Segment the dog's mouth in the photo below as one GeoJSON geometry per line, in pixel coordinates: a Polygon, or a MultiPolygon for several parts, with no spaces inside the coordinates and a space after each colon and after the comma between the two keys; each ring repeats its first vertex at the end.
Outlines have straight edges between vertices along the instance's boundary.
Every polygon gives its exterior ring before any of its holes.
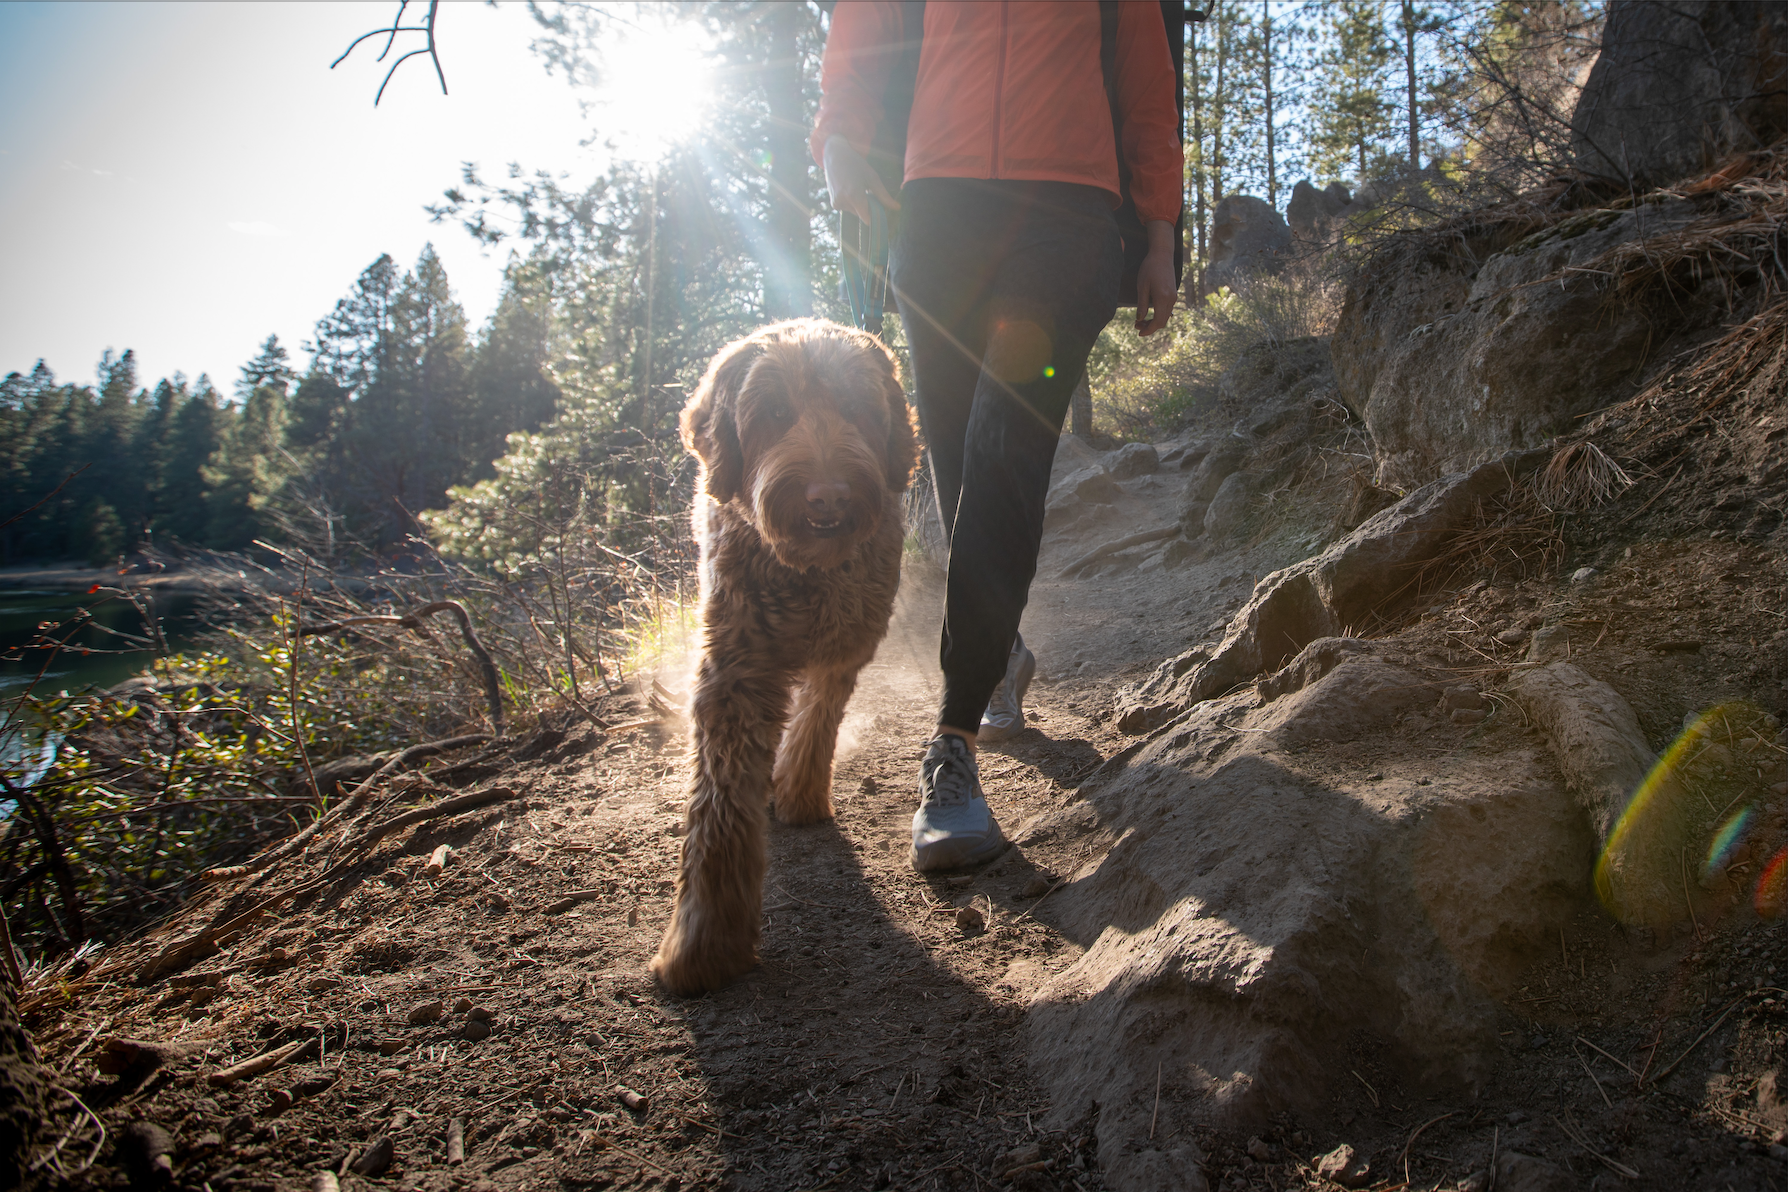
{"type": "Polygon", "coordinates": [[[817,538],[833,538],[845,533],[849,527],[848,521],[841,517],[817,518],[809,514],[805,520],[810,533],[817,538]]]}

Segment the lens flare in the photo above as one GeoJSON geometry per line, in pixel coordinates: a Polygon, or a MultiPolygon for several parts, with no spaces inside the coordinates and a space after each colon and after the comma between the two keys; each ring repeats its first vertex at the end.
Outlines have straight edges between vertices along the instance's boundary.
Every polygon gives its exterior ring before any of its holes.
{"type": "Polygon", "coordinates": [[[1726,820],[1714,836],[1708,850],[1706,862],[1703,868],[1704,874],[1723,869],[1753,815],[1753,807],[1747,806],[1726,820]]]}
{"type": "Polygon", "coordinates": [[[1771,919],[1779,917],[1783,911],[1785,898],[1788,894],[1788,847],[1784,847],[1775,854],[1764,868],[1753,894],[1753,905],[1760,917],[1771,919]]]}
{"type": "MultiPolygon", "coordinates": [[[[1746,702],[1717,705],[1694,718],[1658,760],[1631,797],[1617,821],[1595,866],[1594,883],[1598,897],[1615,917],[1625,923],[1662,926],[1743,901],[1743,890],[1730,887],[1731,869],[1743,873],[1742,863],[1781,845],[1774,811],[1768,808],[1762,746],[1775,733],[1776,721],[1746,702]]],[[[1788,879],[1779,853],[1754,894],[1760,908],[1766,901],[1764,882],[1775,882],[1775,906],[1788,879]]]]}

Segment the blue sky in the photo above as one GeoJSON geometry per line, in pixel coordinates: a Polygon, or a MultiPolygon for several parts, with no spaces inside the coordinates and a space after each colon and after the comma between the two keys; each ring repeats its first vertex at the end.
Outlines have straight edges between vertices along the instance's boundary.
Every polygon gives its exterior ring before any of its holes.
{"type": "Polygon", "coordinates": [[[332,73],[328,65],[356,35],[387,23],[397,4],[0,4],[0,373],[29,369],[40,356],[65,380],[89,381],[102,350],[135,348],[145,384],[172,372],[209,373],[227,394],[239,368],[271,331],[294,350],[378,253],[389,252],[406,268],[432,239],[475,326],[495,305],[505,253],[486,255],[457,226],[431,224],[422,208],[459,179],[461,161],[477,161],[493,176],[509,161],[587,176],[595,166],[578,142],[586,126],[571,87],[528,50],[536,28],[521,6],[443,4],[438,27],[450,95],[443,97],[423,57],[406,63],[375,111],[372,101],[383,72],[370,41],[332,73]]]}

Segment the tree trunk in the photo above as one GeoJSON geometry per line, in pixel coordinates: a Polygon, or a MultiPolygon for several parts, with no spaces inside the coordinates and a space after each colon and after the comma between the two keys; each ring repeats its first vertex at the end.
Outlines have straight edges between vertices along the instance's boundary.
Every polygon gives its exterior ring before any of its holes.
{"type": "Polygon", "coordinates": [[[1272,29],[1270,11],[1270,0],[1262,0],[1263,24],[1263,69],[1268,201],[1272,207],[1277,208],[1277,194],[1275,151],[1274,101],[1272,83],[1272,29]]]}
{"type": "Polygon", "coordinates": [[[765,315],[772,320],[812,314],[811,235],[807,201],[809,185],[809,159],[797,37],[800,5],[772,4],[766,7],[769,57],[763,68],[769,116],[770,185],[769,260],[765,260],[765,315]]]}
{"type": "Polygon", "coordinates": [[[1408,167],[1411,177],[1420,172],[1419,123],[1415,45],[1416,19],[1413,0],[1402,0],[1402,22],[1404,31],[1408,119],[1408,167]]]}
{"type": "Polygon", "coordinates": [[[1225,86],[1228,38],[1219,0],[1213,0],[1210,11],[1216,24],[1217,62],[1213,108],[1212,151],[1212,190],[1211,201],[1214,206],[1220,203],[1223,196],[1223,167],[1224,163],[1223,120],[1227,98],[1225,86]]]}
{"type": "Polygon", "coordinates": [[[1186,285],[1188,306],[1202,302],[1205,292],[1204,278],[1207,255],[1207,216],[1202,108],[1202,84],[1198,55],[1198,36],[1201,23],[1195,22],[1190,25],[1188,44],[1188,61],[1190,69],[1190,93],[1193,127],[1192,145],[1193,177],[1195,200],[1195,258],[1193,268],[1187,271],[1186,285]]]}
{"type": "Polygon", "coordinates": [[[1070,408],[1070,432],[1085,440],[1093,435],[1093,412],[1089,378],[1087,373],[1083,371],[1081,378],[1071,397],[1070,408]]]}

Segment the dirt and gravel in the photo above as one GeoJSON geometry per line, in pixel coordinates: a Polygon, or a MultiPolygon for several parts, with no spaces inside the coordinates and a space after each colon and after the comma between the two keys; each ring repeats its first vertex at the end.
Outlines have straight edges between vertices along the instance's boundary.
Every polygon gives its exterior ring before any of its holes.
{"type": "MultiPolygon", "coordinates": [[[[1150,541],[1063,576],[1101,542],[1176,522],[1182,487],[1171,465],[1124,480],[1094,520],[1051,534],[1024,629],[1041,662],[1026,733],[980,758],[989,799],[1016,845],[996,862],[967,875],[919,876],[905,862],[917,762],[931,720],[939,585],[921,558],[912,559],[894,628],[863,680],[841,733],[833,825],[772,829],[762,965],[733,986],[697,1000],[662,996],[645,971],[669,912],[686,769],[680,729],[639,692],[611,701],[606,733],[569,718],[529,726],[509,753],[436,784],[425,769],[386,787],[374,819],[470,790],[508,790],[486,806],[391,833],[346,867],[331,833],[260,886],[294,896],[149,981],[144,963],[242,897],[243,880],[220,883],[147,937],[35,975],[21,1009],[66,1103],[55,1124],[66,1186],[229,1190],[363,1188],[1101,1189],[1098,1104],[1055,1105],[1036,1066],[1036,997],[1092,943],[1058,915],[1067,881],[1097,869],[1110,840],[1051,830],[1097,772],[1135,744],[1112,720],[1116,692],[1186,645],[1215,637],[1258,580],[1336,534],[1342,487],[1223,546],[1150,541]],[[257,1073],[229,1071],[259,1056],[281,1061],[257,1073]]],[[[1163,1188],[1788,1187],[1788,1095],[1777,1092],[1788,1036],[1788,938],[1747,899],[1656,932],[1622,929],[1596,905],[1586,877],[1553,951],[1535,958],[1496,1003],[1495,1040],[1473,1082],[1432,1082],[1401,1066],[1394,1041],[1357,1032],[1334,1042],[1345,1057],[1295,1099],[1316,1110],[1268,1113],[1239,1128],[1213,1129],[1170,1083],[1144,1119],[1163,1188]]],[[[1483,719],[1418,711],[1366,741],[1313,742],[1299,757],[1314,772],[1415,766],[1440,778],[1541,743],[1498,686],[1533,648],[1534,633],[1628,694],[1650,740],[1668,743],[1687,714],[1742,696],[1782,711],[1783,555],[1746,503],[1697,523],[1696,508],[1726,500],[1717,486],[1636,493],[1604,513],[1501,540],[1521,545],[1524,567],[1470,568],[1367,636],[1429,682],[1476,684],[1488,694],[1483,719]]]]}

